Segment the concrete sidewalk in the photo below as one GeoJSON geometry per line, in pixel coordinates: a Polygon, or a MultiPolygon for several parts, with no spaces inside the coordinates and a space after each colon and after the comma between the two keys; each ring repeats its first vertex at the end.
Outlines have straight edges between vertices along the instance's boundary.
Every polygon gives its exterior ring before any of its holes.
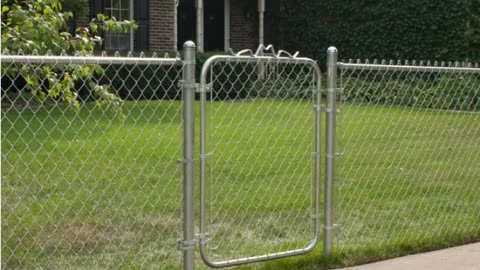
{"type": "Polygon", "coordinates": [[[346,268],[342,270],[480,270],[480,243],[466,245],[442,250],[419,254],[407,256],[379,262],[346,268]]]}

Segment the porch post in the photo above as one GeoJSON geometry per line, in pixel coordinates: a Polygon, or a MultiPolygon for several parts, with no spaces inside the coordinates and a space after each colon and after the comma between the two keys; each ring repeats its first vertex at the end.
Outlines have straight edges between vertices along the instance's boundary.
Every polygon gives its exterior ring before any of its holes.
{"type": "MultiPolygon", "coordinates": [[[[130,38],[129,42],[130,44],[129,49],[132,53],[133,52],[135,48],[134,47],[134,31],[133,27],[130,27],[129,34],[129,38],[130,38]]],[[[132,21],[134,20],[134,0],[130,0],[129,3],[129,20],[132,21]]]]}
{"type": "Polygon", "coordinates": [[[174,40],[174,49],[177,49],[179,44],[178,43],[178,11],[179,1],[181,0],[175,0],[174,3],[174,36],[173,34],[174,40]]]}
{"type": "Polygon", "coordinates": [[[224,51],[228,51],[230,47],[230,0],[224,0],[224,51]]]}
{"type": "Polygon", "coordinates": [[[203,0],[197,0],[195,1],[196,7],[196,41],[197,51],[199,52],[203,52],[204,50],[204,17],[203,0]]]}
{"type": "Polygon", "coordinates": [[[265,4],[265,0],[258,0],[258,4],[259,20],[259,44],[264,44],[264,22],[265,4]]]}

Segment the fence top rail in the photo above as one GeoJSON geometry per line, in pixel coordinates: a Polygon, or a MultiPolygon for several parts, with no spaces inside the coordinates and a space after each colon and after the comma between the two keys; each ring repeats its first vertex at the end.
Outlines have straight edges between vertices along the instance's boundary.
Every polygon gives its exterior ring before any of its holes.
{"type": "Polygon", "coordinates": [[[32,56],[10,55],[0,55],[0,61],[3,63],[15,63],[50,64],[112,64],[135,65],[182,65],[183,61],[179,58],[158,58],[136,57],[116,57],[94,56],[32,56]]]}
{"type": "Polygon", "coordinates": [[[436,72],[443,73],[467,73],[480,74],[480,68],[476,67],[460,67],[456,66],[454,67],[432,66],[426,66],[404,65],[375,64],[346,63],[340,62],[339,61],[338,66],[341,70],[368,70],[385,71],[408,72],[419,72],[432,73],[436,72]]]}

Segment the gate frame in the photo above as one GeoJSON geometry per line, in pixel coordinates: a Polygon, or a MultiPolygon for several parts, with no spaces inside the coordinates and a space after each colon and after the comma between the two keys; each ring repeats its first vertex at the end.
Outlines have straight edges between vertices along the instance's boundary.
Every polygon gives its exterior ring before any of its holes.
{"type": "Polygon", "coordinates": [[[219,55],[210,57],[204,64],[201,71],[199,88],[200,96],[200,204],[200,220],[199,233],[197,236],[200,248],[200,255],[205,264],[211,267],[216,268],[227,267],[271,260],[300,255],[311,252],[317,245],[319,241],[320,221],[320,207],[321,141],[321,72],[317,62],[309,58],[297,57],[298,52],[293,55],[280,49],[277,54],[271,45],[268,46],[260,45],[255,53],[251,50],[244,50],[232,55],[219,55]],[[262,72],[265,63],[275,63],[296,64],[301,63],[311,65],[314,71],[316,79],[316,89],[313,94],[315,117],[315,157],[314,192],[314,235],[312,240],[306,248],[249,257],[247,257],[216,262],[210,260],[207,255],[206,248],[208,235],[206,231],[205,220],[205,209],[206,193],[205,189],[206,175],[206,160],[207,156],[206,145],[206,116],[207,90],[210,86],[207,83],[207,77],[209,70],[213,64],[220,62],[253,63],[258,65],[259,72],[262,72]],[[271,51],[271,56],[264,55],[264,51],[271,51]]]}

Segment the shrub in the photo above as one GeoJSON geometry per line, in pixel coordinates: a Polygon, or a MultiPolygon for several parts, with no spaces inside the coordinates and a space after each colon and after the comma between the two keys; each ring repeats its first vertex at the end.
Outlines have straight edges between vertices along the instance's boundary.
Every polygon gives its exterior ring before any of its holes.
{"type": "Polygon", "coordinates": [[[341,58],[400,59],[421,59],[454,61],[459,60],[480,61],[480,1],[476,0],[420,0],[416,1],[406,0],[390,0],[374,1],[360,0],[356,1],[338,0],[306,0],[302,1],[282,0],[282,7],[280,23],[282,38],[282,47],[290,51],[298,50],[303,54],[325,63],[325,56],[326,48],[333,45],[339,48],[341,58]]]}
{"type": "Polygon", "coordinates": [[[369,78],[365,75],[359,74],[354,74],[345,80],[345,92],[343,96],[343,102],[364,103],[382,105],[394,105],[425,108],[447,110],[472,111],[480,111],[480,90],[477,85],[480,85],[480,79],[473,75],[457,75],[453,77],[450,75],[440,75],[428,77],[419,75],[415,76],[397,75],[379,75],[374,78],[369,78]]]}

